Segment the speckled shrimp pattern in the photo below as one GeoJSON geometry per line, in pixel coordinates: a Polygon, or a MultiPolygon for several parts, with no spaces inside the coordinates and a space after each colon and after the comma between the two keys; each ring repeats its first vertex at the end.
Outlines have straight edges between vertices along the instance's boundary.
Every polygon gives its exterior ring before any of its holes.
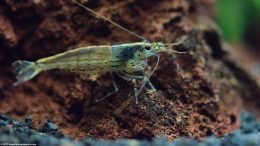
{"type": "Polygon", "coordinates": [[[113,72],[122,71],[130,73],[132,72],[144,70],[146,63],[145,63],[147,58],[154,55],[158,52],[166,50],[165,46],[162,43],[158,42],[151,43],[147,42],[136,42],[138,43],[133,43],[110,46],[109,45],[99,46],[92,46],[79,48],[71,50],[52,56],[40,59],[35,62],[24,61],[20,60],[14,62],[15,72],[17,75],[17,82],[14,84],[17,85],[27,81],[31,79],[35,76],[42,71],[54,69],[69,70],[75,72],[84,72],[90,75],[97,75],[109,72],[113,72]]]}

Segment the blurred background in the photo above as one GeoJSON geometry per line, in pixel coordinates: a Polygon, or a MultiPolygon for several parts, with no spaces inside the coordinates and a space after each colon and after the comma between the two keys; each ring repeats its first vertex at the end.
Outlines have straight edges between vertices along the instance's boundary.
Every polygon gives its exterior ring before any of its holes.
{"type": "Polygon", "coordinates": [[[238,56],[240,56],[242,65],[244,65],[246,69],[250,70],[260,81],[260,0],[218,0],[216,10],[217,17],[216,15],[217,22],[221,29],[223,35],[226,40],[236,48],[235,53],[238,53],[238,56]]]}

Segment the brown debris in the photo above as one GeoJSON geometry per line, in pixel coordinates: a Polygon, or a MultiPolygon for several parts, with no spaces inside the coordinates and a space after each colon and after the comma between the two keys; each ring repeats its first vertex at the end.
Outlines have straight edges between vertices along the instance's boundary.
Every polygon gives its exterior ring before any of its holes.
{"type": "Polygon", "coordinates": [[[4,42],[2,43],[10,47],[13,47],[17,45],[18,40],[13,28],[11,22],[2,15],[0,15],[0,38],[2,38],[2,40],[0,41],[4,42]]]}

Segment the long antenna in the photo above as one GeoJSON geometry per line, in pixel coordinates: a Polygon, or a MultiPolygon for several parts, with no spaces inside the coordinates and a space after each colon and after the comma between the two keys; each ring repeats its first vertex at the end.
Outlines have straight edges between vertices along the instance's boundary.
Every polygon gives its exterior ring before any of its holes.
{"type": "MultiPolygon", "coordinates": [[[[187,36],[183,37],[180,41],[173,43],[163,44],[166,46],[177,46],[183,43],[187,38],[187,36]]],[[[181,54],[183,53],[187,53],[188,52],[183,52],[169,49],[166,51],[168,51],[181,54]]]]}
{"type": "Polygon", "coordinates": [[[75,0],[71,0],[74,2],[78,5],[86,10],[91,13],[95,15],[96,16],[100,17],[105,20],[109,22],[119,28],[139,38],[143,40],[144,41],[145,41],[147,40],[143,37],[139,35],[134,32],[127,29],[113,21],[105,17],[91,9],[85,6],[79,2],[75,0]]]}
{"type": "Polygon", "coordinates": [[[180,41],[172,43],[167,43],[163,45],[167,46],[177,46],[183,43],[187,38],[187,36],[183,37],[182,38],[180,41]]]}

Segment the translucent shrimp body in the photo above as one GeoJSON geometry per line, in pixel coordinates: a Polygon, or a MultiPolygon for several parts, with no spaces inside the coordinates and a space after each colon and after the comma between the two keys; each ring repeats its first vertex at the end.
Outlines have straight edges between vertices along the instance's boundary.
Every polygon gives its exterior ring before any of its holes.
{"type": "Polygon", "coordinates": [[[13,63],[15,67],[15,72],[17,75],[17,81],[14,85],[18,85],[31,79],[35,76],[42,71],[48,70],[55,69],[67,70],[75,72],[84,72],[90,76],[103,74],[109,72],[114,72],[123,71],[129,73],[137,71],[143,71],[145,67],[147,58],[154,55],[158,52],[166,50],[165,46],[159,42],[152,43],[146,42],[136,42],[138,43],[133,43],[118,45],[108,46],[110,45],[98,46],[92,46],[79,48],[71,50],[52,56],[40,59],[35,62],[23,61],[19,60],[13,63]]]}
{"type": "Polygon", "coordinates": [[[40,59],[35,62],[32,62],[20,60],[14,62],[13,65],[15,67],[14,71],[17,75],[17,80],[14,84],[15,86],[23,83],[31,79],[41,72],[43,71],[55,69],[68,70],[74,72],[84,73],[86,75],[90,76],[95,76],[103,74],[110,72],[112,76],[113,85],[115,90],[107,94],[103,99],[118,91],[116,84],[113,78],[113,73],[117,74],[121,78],[125,80],[134,82],[138,79],[141,83],[140,89],[134,88],[135,93],[136,101],[138,96],[142,91],[147,83],[148,83],[152,90],[156,91],[149,79],[157,68],[160,58],[158,52],[164,51],[168,51],[178,53],[185,53],[172,50],[168,49],[164,46],[176,46],[181,44],[184,40],[184,39],[176,43],[164,44],[160,42],[149,42],[143,37],[139,35],[134,32],[127,29],[113,21],[107,18],[87,7],[75,0],[71,0],[76,3],[76,4],[95,16],[103,19],[124,31],[143,40],[143,42],[130,43],[110,46],[110,45],[97,46],[93,46],[78,48],[71,50],[52,56],[40,59]],[[146,74],[145,69],[147,66],[147,57],[155,56],[157,59],[156,65],[150,73],[146,74]],[[142,75],[136,75],[135,72],[142,72],[142,75]]]}

